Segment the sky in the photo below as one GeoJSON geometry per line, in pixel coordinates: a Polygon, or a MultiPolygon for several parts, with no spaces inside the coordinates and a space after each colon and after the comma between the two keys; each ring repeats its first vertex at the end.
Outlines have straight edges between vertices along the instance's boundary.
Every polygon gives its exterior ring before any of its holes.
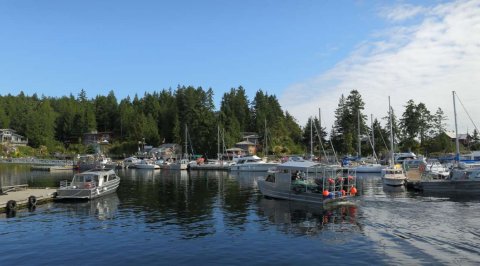
{"type": "Polygon", "coordinates": [[[0,0],[0,95],[24,93],[58,97],[78,94],[83,88],[89,98],[107,94],[113,90],[118,100],[182,85],[214,89],[217,109],[224,93],[240,86],[244,87],[251,101],[258,89],[277,97],[283,109],[295,117],[300,125],[304,125],[310,116],[317,116],[321,108],[322,125],[330,129],[334,119],[334,113],[341,95],[347,96],[354,89],[359,91],[366,105],[364,114],[378,118],[386,117],[388,110],[388,96],[397,116],[401,115],[408,100],[424,103],[433,114],[440,107],[448,117],[448,129],[454,129],[452,91],[456,91],[465,109],[457,102],[459,130],[472,132],[475,124],[480,126],[480,110],[477,106],[480,96],[480,0],[448,1],[387,1],[363,0],[317,1],[298,0],[294,1],[258,0],[226,1],[217,0],[191,1],[106,1],[0,0]]]}

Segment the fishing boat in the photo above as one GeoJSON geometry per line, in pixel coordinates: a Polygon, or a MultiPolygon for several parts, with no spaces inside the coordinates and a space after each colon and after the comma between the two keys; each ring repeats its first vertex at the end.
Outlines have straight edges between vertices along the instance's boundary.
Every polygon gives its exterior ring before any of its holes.
{"type": "Polygon", "coordinates": [[[113,169],[93,169],[88,171],[80,173],[74,175],[71,181],[66,180],[60,182],[60,186],[57,190],[56,195],[56,199],[94,199],[115,192],[120,184],[120,179],[113,169]]]}
{"type": "Polygon", "coordinates": [[[456,153],[454,167],[451,171],[449,177],[445,179],[441,179],[435,178],[435,175],[426,174],[422,176],[420,184],[421,189],[425,192],[438,193],[447,193],[476,194],[480,192],[480,167],[468,167],[467,164],[462,164],[459,162],[460,158],[460,153],[456,110],[455,101],[455,91],[453,91],[453,103],[456,137],[456,153]]]}
{"type": "Polygon", "coordinates": [[[392,112],[390,104],[390,96],[389,98],[389,105],[390,133],[390,137],[391,141],[390,142],[391,158],[389,166],[382,171],[382,179],[385,185],[394,186],[401,186],[406,184],[407,178],[403,169],[400,164],[394,165],[395,161],[393,143],[394,143],[392,121],[392,112]]]}
{"type": "Polygon", "coordinates": [[[353,196],[357,194],[356,183],[356,177],[355,173],[347,168],[326,166],[317,162],[309,161],[289,161],[278,165],[274,173],[270,173],[264,178],[262,177],[257,180],[258,187],[263,195],[274,198],[305,202],[326,204],[338,202],[339,203],[352,203],[353,196]]]}

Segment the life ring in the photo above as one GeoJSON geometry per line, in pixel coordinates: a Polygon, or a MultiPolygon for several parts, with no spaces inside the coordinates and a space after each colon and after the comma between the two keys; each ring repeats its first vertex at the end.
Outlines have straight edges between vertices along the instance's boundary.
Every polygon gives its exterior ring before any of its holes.
{"type": "Polygon", "coordinates": [[[31,195],[28,199],[28,207],[31,208],[36,206],[37,202],[37,200],[35,196],[31,195]]]}
{"type": "Polygon", "coordinates": [[[15,200],[9,200],[6,204],[6,210],[7,212],[11,211],[15,211],[17,208],[17,204],[15,200]]]}

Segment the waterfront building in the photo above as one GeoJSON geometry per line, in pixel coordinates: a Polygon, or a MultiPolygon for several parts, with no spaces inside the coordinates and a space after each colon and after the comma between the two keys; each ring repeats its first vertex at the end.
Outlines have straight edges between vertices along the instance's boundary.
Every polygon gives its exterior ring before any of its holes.
{"type": "Polygon", "coordinates": [[[0,129],[0,144],[4,145],[7,144],[13,146],[26,146],[28,143],[28,139],[21,135],[16,133],[16,131],[12,129],[0,129]]]}

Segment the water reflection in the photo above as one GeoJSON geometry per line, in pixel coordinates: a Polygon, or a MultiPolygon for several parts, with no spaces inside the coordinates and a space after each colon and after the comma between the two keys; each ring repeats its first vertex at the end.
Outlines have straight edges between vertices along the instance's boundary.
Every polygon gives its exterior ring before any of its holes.
{"type": "Polygon", "coordinates": [[[102,197],[87,201],[66,201],[56,202],[55,206],[63,210],[66,215],[75,217],[77,216],[81,217],[86,216],[94,217],[100,220],[104,220],[115,219],[120,201],[116,193],[113,193],[102,197]]]}
{"type": "Polygon", "coordinates": [[[277,226],[279,230],[287,234],[304,235],[316,235],[323,231],[344,232],[356,232],[361,231],[361,227],[357,220],[357,206],[353,205],[338,206],[333,208],[323,208],[322,205],[297,202],[293,201],[279,200],[267,198],[261,198],[258,204],[259,205],[260,215],[266,216],[270,222],[277,226]]]}
{"type": "Polygon", "coordinates": [[[387,197],[394,198],[402,198],[406,197],[406,190],[405,186],[391,186],[383,184],[383,190],[387,197]]]}

